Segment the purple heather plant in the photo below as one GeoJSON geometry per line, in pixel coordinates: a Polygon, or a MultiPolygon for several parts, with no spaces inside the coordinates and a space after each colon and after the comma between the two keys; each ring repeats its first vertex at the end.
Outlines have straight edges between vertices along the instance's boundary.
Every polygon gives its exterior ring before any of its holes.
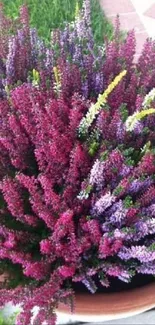
{"type": "Polygon", "coordinates": [[[74,25],[66,27],[65,31],[55,31],[51,48],[47,48],[37,36],[36,31],[29,29],[27,12],[24,6],[21,12],[21,28],[9,39],[9,51],[6,55],[6,62],[2,60],[5,75],[1,80],[1,84],[5,85],[5,94],[0,99],[0,274],[6,273],[7,277],[0,289],[0,307],[4,306],[6,302],[21,303],[23,310],[17,319],[17,325],[26,325],[30,323],[33,307],[38,305],[39,311],[34,320],[34,324],[40,325],[44,322],[54,325],[56,320],[55,311],[60,302],[69,302],[72,307],[74,295],[73,286],[75,282],[81,282],[93,293],[97,291],[96,275],[104,288],[110,286],[112,277],[130,283],[136,274],[155,275],[155,135],[154,127],[155,119],[155,105],[154,90],[150,91],[155,85],[154,42],[147,41],[138,63],[133,63],[135,44],[133,31],[129,33],[122,44],[119,40],[118,21],[114,41],[106,43],[104,56],[100,53],[101,47],[97,48],[98,52],[92,53],[94,44],[89,27],[89,1],[85,1],[82,16],[77,16],[74,25]],[[82,53],[87,42],[89,53],[82,53]],[[96,68],[96,56],[101,65],[96,68]],[[75,63],[75,54],[81,58],[75,63]],[[78,37],[78,44],[72,40],[78,37]],[[21,84],[15,84],[20,80],[21,84]],[[77,23],[80,18],[81,24],[77,23]]]}
{"type": "Polygon", "coordinates": [[[12,28],[11,34],[4,32],[6,28],[6,20],[7,22],[7,27],[14,22],[7,21],[3,14],[3,9],[1,6],[0,11],[3,18],[0,27],[1,34],[0,43],[0,49],[2,48],[0,55],[2,62],[0,60],[0,73],[3,68],[3,75],[1,88],[2,96],[4,93],[4,89],[6,86],[10,88],[19,83],[25,82],[27,80],[31,82],[33,78],[32,73],[33,69],[37,70],[40,76],[40,84],[46,88],[53,87],[54,81],[53,69],[55,66],[59,66],[62,86],[66,87],[67,79],[70,87],[70,83],[74,84],[70,91],[72,95],[76,89],[87,98],[92,93],[97,94],[103,91],[104,87],[104,81],[102,69],[104,60],[104,53],[101,46],[96,46],[91,29],[90,20],[90,0],[85,0],[81,12],[79,11],[73,23],[67,24],[64,30],[54,30],[51,34],[51,44],[47,45],[39,38],[35,29],[30,28],[27,8],[22,5],[20,12],[20,16],[14,29],[12,28]],[[78,77],[80,74],[80,81],[78,77]]]}

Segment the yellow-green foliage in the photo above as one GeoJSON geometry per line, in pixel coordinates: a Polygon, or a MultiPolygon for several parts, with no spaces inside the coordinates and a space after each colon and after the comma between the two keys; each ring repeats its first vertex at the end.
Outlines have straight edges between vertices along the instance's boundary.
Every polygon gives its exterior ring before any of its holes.
{"type": "Polygon", "coordinates": [[[108,97],[110,94],[114,89],[120,82],[126,74],[127,72],[128,71],[124,70],[117,76],[115,78],[110,84],[104,92],[104,93],[99,95],[96,103],[91,105],[91,106],[85,117],[82,120],[79,127],[79,132],[80,134],[87,133],[88,129],[91,125],[95,118],[98,114],[100,110],[107,102],[108,97]]]}
{"type": "Polygon", "coordinates": [[[155,113],[155,108],[150,108],[145,110],[139,111],[135,113],[131,116],[128,117],[126,121],[126,127],[127,131],[133,131],[135,127],[137,122],[141,120],[145,117],[151,114],[155,113]]]}

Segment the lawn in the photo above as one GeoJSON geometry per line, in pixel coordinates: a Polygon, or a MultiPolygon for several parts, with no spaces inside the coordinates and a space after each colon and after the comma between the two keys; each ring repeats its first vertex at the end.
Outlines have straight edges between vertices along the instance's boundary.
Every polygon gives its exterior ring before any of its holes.
{"type": "MultiPolygon", "coordinates": [[[[44,39],[49,40],[50,38],[50,31],[55,28],[62,27],[66,21],[69,22],[73,20],[75,15],[75,10],[77,1],[79,2],[80,9],[82,5],[82,0],[26,0],[25,1],[21,0],[0,0],[4,5],[4,10],[7,15],[11,17],[16,18],[18,15],[19,8],[23,3],[27,4],[29,9],[31,26],[38,28],[39,35],[43,37],[44,39]]],[[[112,36],[112,25],[108,21],[101,9],[98,0],[91,0],[91,4],[92,26],[96,42],[101,44],[104,36],[111,38],[112,36]]]]}

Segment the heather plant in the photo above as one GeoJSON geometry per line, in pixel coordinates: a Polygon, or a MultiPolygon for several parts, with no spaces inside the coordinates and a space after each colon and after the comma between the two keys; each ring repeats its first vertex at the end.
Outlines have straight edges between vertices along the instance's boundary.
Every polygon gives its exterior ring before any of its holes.
{"type": "MultiPolygon", "coordinates": [[[[128,77],[127,72],[123,71],[114,80],[97,100],[97,105],[83,98],[76,92],[70,101],[60,92],[59,97],[55,92],[50,93],[26,83],[12,90],[9,99],[1,99],[1,127],[0,132],[1,154],[1,180],[0,184],[1,196],[1,226],[0,269],[2,274],[6,273],[6,278],[1,288],[0,303],[1,308],[6,302],[11,301],[15,304],[21,303],[23,311],[17,318],[17,324],[29,325],[33,307],[38,306],[39,311],[34,320],[34,324],[41,324],[46,320],[48,324],[55,324],[55,316],[54,311],[60,301],[72,304],[73,293],[72,282],[82,282],[94,294],[97,289],[93,276],[97,275],[101,284],[106,287],[110,285],[110,278],[114,277],[126,282],[130,282],[136,273],[154,274],[154,234],[155,230],[154,217],[155,170],[154,135],[154,111],[150,111],[151,114],[141,114],[141,118],[134,119],[134,126],[130,129],[130,115],[125,121],[117,109],[114,114],[108,102],[107,94],[112,95],[128,77]],[[93,106],[98,108],[97,114],[89,116],[93,106]]],[[[153,105],[149,95],[143,102],[142,108],[139,113],[149,110],[143,107],[146,100],[153,105]]]]}
{"type": "Polygon", "coordinates": [[[48,88],[54,84],[54,75],[53,70],[55,66],[59,66],[60,73],[62,78],[61,83],[62,87],[66,88],[68,84],[72,83],[74,88],[81,92],[85,97],[89,97],[93,89],[94,94],[103,91],[104,87],[103,83],[104,83],[102,70],[104,53],[103,46],[96,45],[91,27],[90,8],[90,0],[85,0],[81,10],[77,7],[75,19],[71,24],[67,23],[62,31],[58,29],[52,32],[50,45],[45,45],[44,41],[38,37],[36,29],[30,28],[28,12],[25,6],[21,7],[19,18],[16,23],[16,28],[12,29],[10,33],[4,33],[4,27],[6,26],[7,31],[10,22],[3,14],[3,8],[1,8],[1,15],[3,15],[2,25],[0,28],[2,36],[0,40],[0,46],[3,48],[5,44],[5,53],[1,52],[1,78],[1,95],[5,95],[6,90],[9,91],[14,85],[22,83],[26,81],[32,82],[33,77],[32,70],[34,69],[40,74],[40,83],[44,88],[48,88]]]}
{"type": "Polygon", "coordinates": [[[134,31],[129,32],[125,40],[120,41],[119,19],[116,20],[116,26],[113,41],[107,41],[101,45],[97,45],[94,39],[91,26],[90,9],[90,0],[84,0],[81,12],[77,6],[75,20],[71,23],[65,25],[63,30],[55,29],[52,33],[50,46],[48,46],[38,37],[36,29],[30,28],[27,8],[24,5],[20,10],[20,16],[15,25],[3,15],[2,22],[0,28],[1,32],[0,45],[3,51],[1,51],[0,72],[1,76],[0,87],[0,95],[5,96],[13,87],[26,81],[33,83],[34,76],[33,72],[35,69],[39,76],[39,84],[46,89],[52,89],[55,85],[55,78],[54,69],[57,68],[61,81],[62,92],[72,96],[75,90],[86,98],[92,98],[96,99],[99,93],[102,93],[111,81],[123,68],[128,70],[128,86],[125,94],[123,91],[123,84],[119,85],[122,87],[122,94],[118,97],[115,91],[111,97],[111,102],[117,104],[123,102],[127,103],[133,111],[135,100],[137,107],[141,105],[142,99],[145,94],[154,87],[154,53],[155,49],[154,44],[151,40],[147,40],[142,54],[135,68],[134,62],[135,46],[135,40],[134,31]]]}
{"type": "MultiPolygon", "coordinates": [[[[48,46],[38,37],[36,29],[30,28],[27,9],[24,5],[20,10],[20,15],[15,24],[3,15],[1,21],[0,32],[1,30],[0,46],[2,50],[0,56],[0,73],[1,77],[0,84],[0,95],[5,96],[13,87],[26,81],[33,83],[33,69],[39,74],[39,79],[40,85],[46,89],[52,89],[55,85],[55,76],[53,70],[57,67],[60,77],[62,90],[71,96],[76,91],[86,98],[92,98],[96,99],[99,93],[102,93],[111,81],[123,68],[128,70],[128,87],[126,87],[126,93],[123,92],[123,84],[119,85],[122,87],[122,94],[118,97],[115,91],[111,97],[111,102],[117,106],[122,101],[126,103],[134,110],[134,104],[136,101],[136,107],[140,107],[143,96],[149,92],[154,86],[154,55],[155,49],[154,44],[151,40],[147,40],[139,60],[135,67],[134,59],[135,49],[135,40],[134,31],[129,32],[127,36],[122,42],[120,41],[119,20],[116,20],[116,26],[113,41],[107,41],[99,46],[95,42],[91,27],[90,10],[90,0],[85,0],[81,12],[77,7],[75,22],[65,25],[63,30],[54,30],[52,33],[50,46],[48,46]]],[[[1,8],[1,15],[3,13],[1,8]]]]}
{"type": "MultiPolygon", "coordinates": [[[[86,81],[90,80],[94,74],[94,61],[88,61],[87,69],[81,65],[84,59],[91,57],[93,41],[89,27],[85,36],[83,26],[87,20],[78,14],[74,26],[69,26],[69,36],[75,29],[79,31],[78,42],[73,50],[78,51],[80,44],[84,47],[87,39],[89,54],[80,59],[75,62],[74,55],[68,58],[67,38],[61,39],[62,35],[60,31],[54,32],[52,50],[57,60],[45,68],[44,59],[34,55],[36,61],[30,60],[31,47],[26,47],[25,61],[16,61],[16,70],[9,70],[11,79],[6,83],[4,93],[0,100],[0,257],[0,271],[5,277],[0,289],[0,308],[10,301],[15,304],[20,303],[23,310],[17,318],[17,325],[29,325],[34,307],[39,307],[38,313],[33,320],[33,324],[41,325],[45,321],[49,324],[55,325],[55,310],[60,302],[68,303],[73,310],[74,300],[73,284],[80,281],[94,294],[97,290],[96,276],[103,287],[109,287],[113,278],[126,282],[131,282],[136,274],[155,275],[155,250],[154,246],[155,222],[155,152],[154,148],[155,142],[154,126],[155,120],[155,97],[154,42],[148,39],[138,62],[134,63],[135,44],[134,31],[129,32],[125,40],[119,43],[119,23],[117,19],[114,41],[106,43],[102,63],[98,68],[104,80],[98,83],[98,90],[90,81],[89,92],[82,91],[83,75],[86,81]],[[52,83],[45,83],[50,74],[52,83]],[[28,82],[26,73],[31,72],[28,82]],[[23,76],[17,86],[19,75],[23,76]]],[[[29,31],[27,11],[24,6],[22,12],[25,31],[29,31]]],[[[97,47],[98,52],[97,57],[101,60],[99,55],[101,48],[97,47]]]]}

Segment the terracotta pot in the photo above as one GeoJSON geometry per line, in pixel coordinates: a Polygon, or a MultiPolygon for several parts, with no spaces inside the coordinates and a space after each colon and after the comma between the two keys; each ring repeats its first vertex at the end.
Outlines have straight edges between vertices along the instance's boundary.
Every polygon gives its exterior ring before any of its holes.
{"type": "Polygon", "coordinates": [[[89,294],[76,294],[75,296],[76,302],[74,314],[72,314],[67,306],[63,304],[60,304],[58,310],[58,317],[62,320],[72,321],[91,322],[98,322],[132,316],[143,312],[151,309],[155,307],[155,283],[152,283],[143,287],[128,291],[124,292],[117,293],[103,294],[97,294],[93,295],[89,294]]]}

